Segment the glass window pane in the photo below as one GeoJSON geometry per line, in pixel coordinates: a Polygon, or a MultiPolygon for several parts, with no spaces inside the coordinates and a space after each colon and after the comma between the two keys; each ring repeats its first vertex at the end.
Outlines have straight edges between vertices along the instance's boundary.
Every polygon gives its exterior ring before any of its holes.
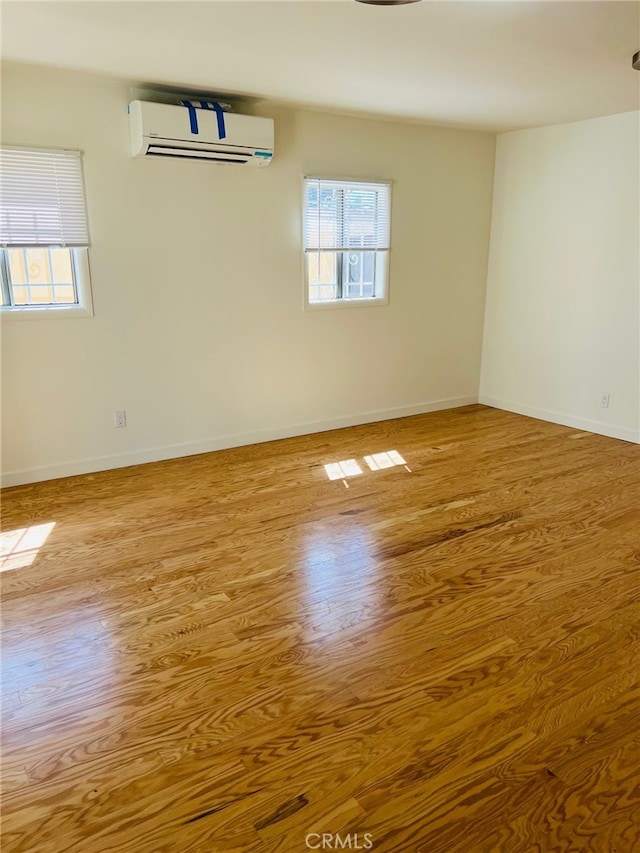
{"type": "Polygon", "coordinates": [[[342,205],[342,194],[340,190],[333,188],[321,187],[320,192],[320,208],[319,212],[320,246],[333,247],[340,245],[340,238],[342,213],[341,209],[342,205]]]}
{"type": "Polygon", "coordinates": [[[335,285],[337,278],[337,254],[325,252],[320,255],[320,262],[319,279],[321,284],[330,284],[335,285]]]}
{"type": "Polygon", "coordinates": [[[363,280],[366,282],[374,282],[374,268],[375,254],[372,252],[363,253],[363,280]]]}
{"type": "Polygon", "coordinates": [[[70,304],[78,304],[72,253],[73,249],[54,247],[9,248],[5,252],[9,273],[12,301],[15,306],[70,304]]]}
{"type": "Polygon", "coordinates": [[[313,286],[317,285],[319,278],[319,273],[318,254],[314,253],[307,253],[308,273],[309,286],[313,286]]]}
{"type": "Polygon", "coordinates": [[[337,299],[337,287],[334,283],[333,285],[322,285],[319,287],[320,295],[321,300],[333,299],[337,299]]]}
{"type": "Polygon", "coordinates": [[[48,250],[38,247],[26,249],[27,270],[28,280],[30,284],[47,284],[51,283],[50,270],[48,256],[48,250]]]}
{"type": "Polygon", "coordinates": [[[362,277],[362,253],[349,253],[346,257],[348,260],[348,277],[350,282],[360,282],[362,277]]]}
{"type": "Polygon", "coordinates": [[[73,277],[71,255],[71,250],[67,248],[54,248],[49,250],[50,252],[51,265],[54,283],[71,284],[73,281],[73,277]]]}
{"type": "Polygon", "coordinates": [[[7,249],[7,253],[11,282],[21,285],[26,283],[26,274],[23,249],[19,248],[7,249]]]}
{"type": "Polygon", "coordinates": [[[12,289],[14,304],[21,305],[29,304],[28,301],[28,288],[24,285],[16,285],[12,289]]]}
{"type": "Polygon", "coordinates": [[[61,285],[55,285],[53,289],[54,291],[54,300],[55,304],[72,304],[77,301],[75,291],[73,284],[65,284],[61,285]]]}
{"type": "Polygon", "coordinates": [[[32,285],[27,288],[28,291],[26,304],[52,304],[53,300],[53,288],[48,285],[32,285]]]}
{"type": "Polygon", "coordinates": [[[309,289],[309,300],[332,299],[337,297],[337,253],[328,252],[314,253],[309,252],[307,256],[309,289]]]}

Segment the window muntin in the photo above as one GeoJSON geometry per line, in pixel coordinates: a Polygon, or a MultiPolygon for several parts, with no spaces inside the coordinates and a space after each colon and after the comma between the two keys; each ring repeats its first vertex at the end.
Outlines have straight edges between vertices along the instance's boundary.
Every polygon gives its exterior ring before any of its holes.
{"type": "Polygon", "coordinates": [[[304,203],[305,301],[308,306],[387,301],[388,257],[390,245],[390,183],[306,178],[304,203]]]}
{"type": "Polygon", "coordinates": [[[2,312],[25,315],[54,311],[60,313],[84,315],[92,314],[87,253],[89,239],[80,151],[74,151],[2,147],[0,151],[0,282],[2,297],[2,312]]]}

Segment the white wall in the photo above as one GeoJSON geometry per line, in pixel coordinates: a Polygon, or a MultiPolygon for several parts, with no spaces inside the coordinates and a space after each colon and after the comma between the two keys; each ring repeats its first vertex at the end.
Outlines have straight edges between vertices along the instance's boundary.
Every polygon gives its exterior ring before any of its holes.
{"type": "Polygon", "coordinates": [[[360,119],[262,106],[261,111],[276,118],[276,156],[271,167],[259,171],[186,162],[132,160],[129,156],[126,110],[129,85],[96,76],[9,64],[2,79],[4,143],[83,149],[92,242],[90,253],[95,317],[88,319],[5,320],[2,333],[4,483],[13,484],[151,460],[475,401],[479,379],[495,138],[487,134],[360,119]],[[390,306],[302,312],[301,180],[304,173],[394,179],[390,306]],[[128,427],[117,431],[112,423],[115,409],[127,409],[128,427]]]}
{"type": "Polygon", "coordinates": [[[504,134],[498,137],[480,400],[491,405],[628,440],[640,441],[640,308],[639,125],[640,113],[627,113],[576,123],[504,134]],[[610,392],[610,408],[600,408],[600,395],[610,392]]]}

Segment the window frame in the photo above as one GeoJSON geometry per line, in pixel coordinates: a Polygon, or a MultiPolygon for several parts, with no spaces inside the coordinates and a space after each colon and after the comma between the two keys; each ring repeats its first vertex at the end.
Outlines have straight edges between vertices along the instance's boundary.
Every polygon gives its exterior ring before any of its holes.
{"type": "MultiPolygon", "coordinates": [[[[94,317],[88,254],[88,247],[69,247],[51,246],[46,248],[66,248],[70,250],[77,301],[73,303],[26,305],[16,305],[4,303],[5,293],[11,296],[10,291],[11,287],[8,270],[7,251],[11,246],[0,246],[0,272],[3,303],[0,307],[0,315],[4,319],[8,318],[33,319],[46,319],[54,316],[77,317],[94,317]]],[[[41,246],[23,248],[45,248],[41,246]]]]}
{"type": "MultiPolygon", "coordinates": [[[[303,307],[305,311],[385,306],[389,305],[391,235],[392,231],[392,209],[393,181],[388,178],[362,178],[324,175],[306,174],[302,180],[302,214],[301,218],[303,285],[303,307]],[[346,297],[341,295],[334,299],[314,301],[309,298],[309,267],[305,243],[305,228],[307,211],[306,202],[306,181],[321,181],[346,184],[361,184],[366,183],[387,185],[389,195],[389,248],[385,250],[377,250],[374,269],[380,264],[381,269],[374,274],[374,287],[376,286],[375,275],[379,275],[381,294],[368,297],[346,297]]],[[[344,260],[344,256],[356,252],[366,253],[366,247],[354,248],[332,253],[336,256],[336,282],[338,291],[342,294],[345,288],[348,265],[344,260]]]]}
{"type": "Polygon", "coordinates": [[[0,317],[3,321],[9,318],[20,319],[46,319],[56,317],[94,317],[89,258],[90,241],[83,158],[83,152],[77,149],[14,145],[6,143],[2,147],[14,152],[53,154],[72,154],[78,156],[80,180],[79,184],[82,200],[85,232],[88,243],[65,244],[60,242],[35,244],[9,242],[0,244],[0,317]],[[73,276],[73,282],[77,301],[73,303],[47,303],[31,305],[20,305],[10,304],[13,297],[7,251],[13,248],[56,250],[62,248],[69,250],[73,276]]]}

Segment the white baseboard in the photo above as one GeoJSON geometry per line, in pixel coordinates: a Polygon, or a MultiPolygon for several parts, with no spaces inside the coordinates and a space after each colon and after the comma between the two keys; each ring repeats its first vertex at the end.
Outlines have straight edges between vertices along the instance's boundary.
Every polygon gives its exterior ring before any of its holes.
{"type": "Polygon", "coordinates": [[[2,473],[2,488],[72,476],[205,453],[225,449],[370,423],[455,408],[478,403],[476,395],[441,400],[384,410],[373,411],[316,422],[309,422],[265,430],[222,436],[203,441],[143,449],[115,455],[66,462],[59,464],[2,473]]]}
{"type": "Polygon", "coordinates": [[[581,417],[577,417],[566,413],[534,407],[486,395],[480,393],[478,402],[485,405],[542,420],[606,436],[636,443],[640,443],[640,430],[634,430],[630,428],[610,424],[581,417]]]}

